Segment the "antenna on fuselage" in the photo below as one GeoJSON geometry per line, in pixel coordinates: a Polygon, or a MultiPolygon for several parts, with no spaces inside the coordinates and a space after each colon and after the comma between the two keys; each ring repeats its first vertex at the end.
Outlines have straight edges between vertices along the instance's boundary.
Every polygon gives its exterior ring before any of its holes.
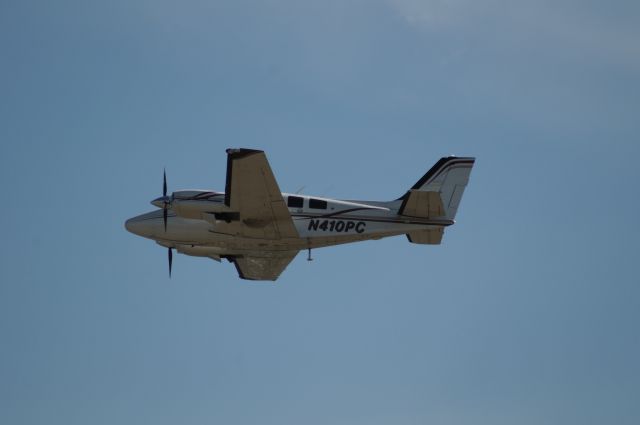
{"type": "Polygon", "coordinates": [[[327,197],[328,193],[330,193],[333,189],[334,187],[335,186],[331,185],[323,191],[321,196],[323,197],[327,197]]]}
{"type": "Polygon", "coordinates": [[[313,261],[313,258],[311,256],[311,248],[308,248],[308,256],[307,261],[313,261]]]}

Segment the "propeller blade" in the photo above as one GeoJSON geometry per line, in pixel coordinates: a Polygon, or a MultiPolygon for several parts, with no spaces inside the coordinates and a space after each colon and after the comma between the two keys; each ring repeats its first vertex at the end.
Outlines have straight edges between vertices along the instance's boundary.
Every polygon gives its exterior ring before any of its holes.
{"type": "Polygon", "coordinates": [[[167,191],[167,186],[166,173],[166,169],[163,169],[163,197],[166,197],[167,191]]]}
{"type": "Polygon", "coordinates": [[[166,169],[163,169],[163,214],[164,230],[166,234],[167,229],[168,209],[169,204],[166,199],[167,197],[167,188],[166,169]]]}
{"type": "Polygon", "coordinates": [[[173,258],[172,249],[170,248],[168,248],[168,255],[169,273],[169,277],[171,277],[172,267],[172,262],[173,258]]]}
{"type": "Polygon", "coordinates": [[[167,211],[167,209],[166,204],[163,209],[163,214],[164,228],[165,234],[167,230],[168,209],[167,211]]]}

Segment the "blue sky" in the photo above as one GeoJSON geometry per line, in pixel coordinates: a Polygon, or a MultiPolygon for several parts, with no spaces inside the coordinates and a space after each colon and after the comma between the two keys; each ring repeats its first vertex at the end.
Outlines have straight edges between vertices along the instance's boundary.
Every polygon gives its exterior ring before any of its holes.
{"type": "Polygon", "coordinates": [[[637,2],[413,0],[330,1],[27,1],[0,3],[0,172],[7,206],[3,209],[4,235],[0,250],[0,422],[10,424],[300,424],[603,424],[637,424],[640,420],[640,293],[637,270],[639,153],[640,67],[640,7],[637,2]],[[165,250],[124,230],[124,219],[152,209],[148,202],[161,194],[162,167],[167,167],[170,189],[199,188],[224,189],[227,147],[264,148],[282,189],[340,198],[386,200],[399,196],[443,154],[478,157],[454,227],[447,229],[442,246],[416,246],[401,238],[316,250],[312,264],[299,255],[275,285],[240,282],[232,265],[176,255],[173,277],[168,280],[165,250]]]}

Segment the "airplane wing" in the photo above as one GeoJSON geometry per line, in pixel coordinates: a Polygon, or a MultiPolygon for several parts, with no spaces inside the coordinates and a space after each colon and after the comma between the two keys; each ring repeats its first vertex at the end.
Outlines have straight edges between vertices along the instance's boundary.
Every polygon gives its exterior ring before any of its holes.
{"type": "Polygon", "coordinates": [[[248,280],[268,280],[275,281],[293,259],[297,256],[298,251],[284,251],[282,252],[274,253],[264,257],[254,256],[240,256],[231,258],[230,261],[234,263],[240,278],[248,280]]]}
{"type": "Polygon", "coordinates": [[[272,239],[297,238],[298,234],[266,157],[263,151],[247,149],[228,149],[226,186],[225,193],[225,203],[230,209],[239,213],[240,225],[238,232],[244,236],[249,237],[272,239]]]}

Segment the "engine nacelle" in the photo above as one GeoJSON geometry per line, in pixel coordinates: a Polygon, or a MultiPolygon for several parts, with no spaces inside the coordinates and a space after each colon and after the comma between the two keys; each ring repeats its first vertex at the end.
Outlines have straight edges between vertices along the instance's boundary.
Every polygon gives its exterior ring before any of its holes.
{"type": "Polygon", "coordinates": [[[228,207],[224,204],[224,193],[200,190],[183,190],[174,192],[169,196],[163,196],[152,201],[153,205],[159,208],[169,207],[179,217],[191,219],[202,219],[203,214],[208,213],[220,213],[229,211],[228,207]]]}
{"type": "Polygon", "coordinates": [[[217,261],[220,261],[220,256],[224,254],[225,250],[219,247],[207,246],[176,245],[175,248],[180,253],[192,256],[205,257],[211,258],[217,261]]]}
{"type": "Polygon", "coordinates": [[[227,213],[231,210],[222,202],[203,200],[188,200],[174,199],[170,207],[178,216],[190,219],[202,219],[204,214],[210,214],[227,213]]]}

